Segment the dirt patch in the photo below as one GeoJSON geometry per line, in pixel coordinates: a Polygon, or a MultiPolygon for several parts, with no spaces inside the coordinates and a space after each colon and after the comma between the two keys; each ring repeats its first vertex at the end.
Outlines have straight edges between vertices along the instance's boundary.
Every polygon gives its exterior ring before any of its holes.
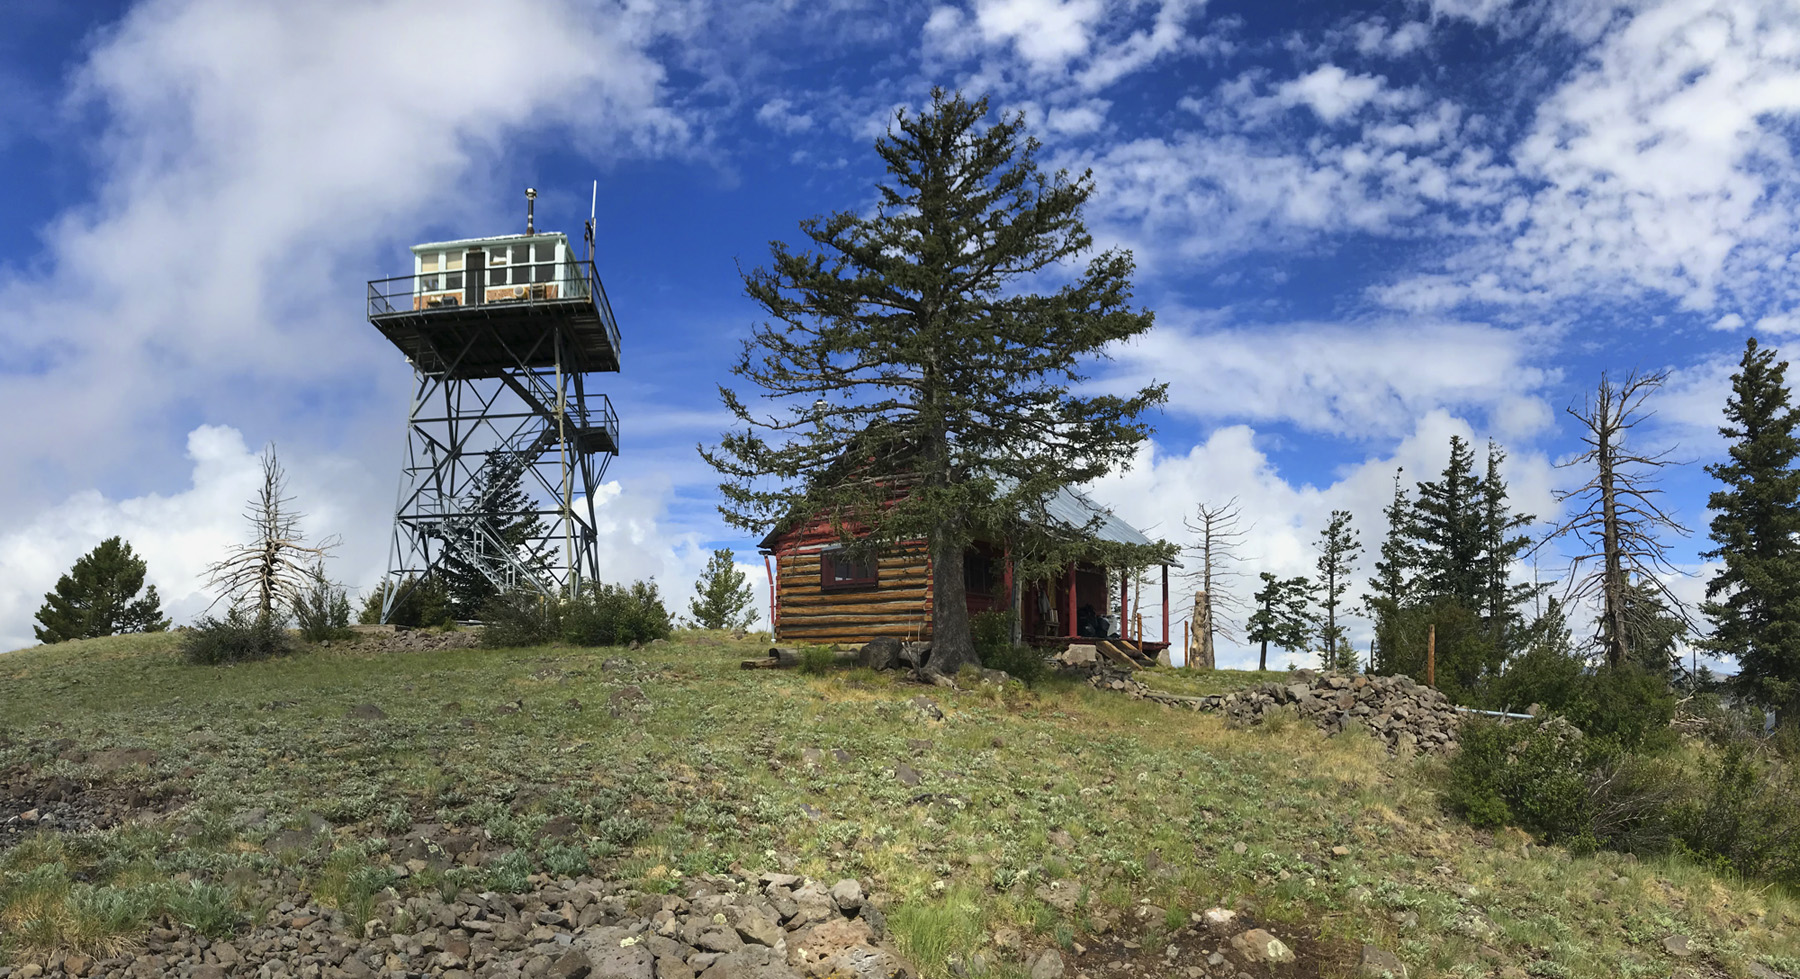
{"type": "Polygon", "coordinates": [[[0,772],[0,849],[10,848],[26,835],[41,831],[78,832],[108,828],[143,817],[165,815],[185,804],[190,794],[177,779],[143,784],[91,782],[60,775],[44,775],[26,764],[0,772]]]}
{"type": "Polygon", "coordinates": [[[1199,923],[1191,923],[1171,933],[1132,936],[1114,931],[1103,935],[1083,935],[1066,954],[1069,976],[1108,979],[1140,976],[1180,979],[1235,979],[1240,976],[1266,979],[1312,979],[1352,974],[1360,958],[1361,946],[1338,940],[1315,937],[1315,929],[1259,921],[1251,915],[1239,913],[1226,933],[1215,934],[1199,923]],[[1232,938],[1259,927],[1274,936],[1293,953],[1293,963],[1250,962],[1232,938]]]}

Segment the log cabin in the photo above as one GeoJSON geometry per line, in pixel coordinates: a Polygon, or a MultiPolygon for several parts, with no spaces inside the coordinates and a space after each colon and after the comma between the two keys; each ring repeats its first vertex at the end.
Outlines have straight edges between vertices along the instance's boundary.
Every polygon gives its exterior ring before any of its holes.
{"type": "MultiPolygon", "coordinates": [[[[759,542],[771,586],[770,616],[776,641],[797,644],[861,644],[881,635],[909,641],[929,641],[932,628],[932,564],[925,539],[902,542],[877,554],[861,553],[845,544],[825,517],[785,523],[759,542]]],[[[976,541],[963,554],[967,609],[971,612],[1014,610],[1014,640],[1046,648],[1102,638],[1124,638],[1154,657],[1169,646],[1168,564],[1161,565],[1161,640],[1138,635],[1132,612],[1138,607],[1129,581],[1122,581],[1116,596],[1108,586],[1108,568],[1093,560],[1077,560],[1059,575],[1041,580],[1021,581],[1009,547],[1002,541],[976,541]]],[[[1088,528],[1093,540],[1154,549],[1158,544],[1078,491],[1066,487],[1056,492],[1043,508],[1049,519],[1066,528],[1088,528]]]]}

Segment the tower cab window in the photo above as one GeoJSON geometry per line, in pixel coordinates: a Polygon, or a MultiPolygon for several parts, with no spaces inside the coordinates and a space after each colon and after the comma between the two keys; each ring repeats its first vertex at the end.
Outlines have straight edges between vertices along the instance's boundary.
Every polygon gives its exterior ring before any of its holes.
{"type": "Polygon", "coordinates": [[[489,247],[488,252],[488,283],[490,287],[550,282],[555,280],[557,244],[553,239],[489,247]]]}

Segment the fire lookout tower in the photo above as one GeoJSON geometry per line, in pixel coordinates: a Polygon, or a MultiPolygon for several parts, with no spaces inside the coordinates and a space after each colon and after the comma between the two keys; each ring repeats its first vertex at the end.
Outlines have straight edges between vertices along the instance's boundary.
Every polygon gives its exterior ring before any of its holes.
{"type": "Polygon", "coordinates": [[[593,260],[593,219],[586,226],[587,259],[575,255],[565,235],[534,229],[535,191],[526,191],[530,203],[525,234],[414,245],[412,274],[368,283],[368,321],[407,356],[415,374],[382,613],[386,623],[406,584],[443,571],[448,561],[478,573],[500,591],[527,589],[551,597],[573,593],[598,575],[593,495],[619,445],[618,421],[607,396],[587,391],[588,375],[620,370],[620,333],[593,260]],[[504,528],[529,526],[522,536],[504,528]]]}

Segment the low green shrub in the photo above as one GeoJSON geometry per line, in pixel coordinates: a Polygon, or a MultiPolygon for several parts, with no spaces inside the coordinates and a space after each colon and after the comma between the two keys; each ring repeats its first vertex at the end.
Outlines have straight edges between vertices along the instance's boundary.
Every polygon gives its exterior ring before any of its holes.
{"type": "Polygon", "coordinates": [[[645,643],[670,637],[672,624],[655,582],[639,582],[628,585],[594,584],[589,586],[580,597],[567,603],[562,612],[560,633],[563,640],[573,645],[588,646],[613,646],[626,645],[634,641],[645,643]]]}
{"type": "Polygon", "coordinates": [[[1676,736],[1669,726],[1675,711],[1676,697],[1665,676],[1644,669],[1634,664],[1624,664],[1617,666],[1607,666],[1583,675],[1571,703],[1556,708],[1590,738],[1603,743],[1611,750],[1652,754],[1667,750],[1675,744],[1676,736]]]}
{"type": "Polygon", "coordinates": [[[376,587],[365,599],[357,620],[363,624],[378,624],[381,620],[381,612],[388,590],[398,588],[399,592],[388,620],[389,624],[410,628],[453,626],[455,620],[453,604],[446,585],[436,577],[421,578],[409,578],[401,582],[387,581],[376,587]]]}
{"type": "Polygon", "coordinates": [[[985,611],[971,615],[971,638],[980,662],[984,667],[1004,672],[1029,686],[1034,685],[1042,678],[1046,670],[1045,658],[1041,651],[1025,646],[1015,646],[1011,639],[1014,617],[1011,611],[985,611]]]}
{"type": "Polygon", "coordinates": [[[1586,743],[1581,731],[1559,716],[1540,721],[1514,724],[1473,721],[1463,727],[1459,752],[1452,758],[1444,797],[1450,808],[1479,828],[1514,824],[1576,848],[1592,849],[1591,801],[1589,795],[1586,743]]]}
{"type": "Polygon", "coordinates": [[[322,564],[313,569],[308,587],[294,598],[292,609],[295,622],[304,639],[310,642],[318,642],[349,637],[350,604],[346,588],[327,579],[322,564]]]}
{"type": "Polygon", "coordinates": [[[273,615],[256,615],[242,609],[231,609],[222,619],[205,615],[181,636],[180,651],[189,662],[204,665],[215,665],[266,659],[289,654],[294,651],[294,644],[285,627],[285,621],[273,615]]]}
{"type": "Polygon", "coordinates": [[[801,648],[798,668],[800,672],[813,675],[822,675],[829,671],[836,665],[837,659],[836,653],[829,646],[809,646],[801,648]]]}
{"type": "Polygon", "coordinates": [[[482,645],[493,648],[505,648],[540,645],[548,642],[557,635],[560,625],[559,609],[556,603],[535,591],[516,590],[498,594],[486,600],[481,610],[483,626],[482,645]]]}
{"type": "Polygon", "coordinates": [[[1680,850],[1719,867],[1800,889],[1800,774],[1791,763],[1770,754],[1760,756],[1753,745],[1740,740],[1727,746],[1709,781],[1674,814],[1675,830],[1680,850]]]}

